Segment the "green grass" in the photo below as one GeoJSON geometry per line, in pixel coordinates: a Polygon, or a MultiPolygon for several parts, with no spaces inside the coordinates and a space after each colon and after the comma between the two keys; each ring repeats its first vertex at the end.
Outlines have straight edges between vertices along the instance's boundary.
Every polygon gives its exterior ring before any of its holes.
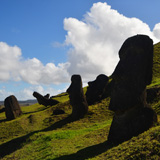
{"type": "Polygon", "coordinates": [[[139,160],[143,159],[147,160],[146,159],[150,160],[152,159],[159,160],[160,156],[160,126],[159,126],[152,128],[148,131],[145,132],[137,137],[135,137],[130,140],[110,149],[98,156],[92,159],[94,160],[98,160],[105,159],[109,160],[118,159],[124,160],[129,159],[139,159],[139,160]]]}
{"type": "MultiPolygon", "coordinates": [[[[113,112],[109,111],[108,109],[110,98],[105,99],[93,105],[89,106],[89,113],[82,119],[73,122],[69,117],[71,113],[72,109],[69,103],[69,97],[67,93],[63,93],[53,97],[61,103],[54,106],[47,107],[37,104],[31,106],[21,107],[22,109],[23,115],[12,121],[6,121],[4,112],[0,114],[0,158],[3,160],[50,160],[54,159],[57,160],[83,160],[87,159],[92,160],[101,160],[105,159],[109,160],[120,159],[134,159],[138,160],[143,159],[151,159],[158,160],[160,157],[160,124],[154,127],[136,137],[134,137],[130,140],[116,146],[108,144],[107,138],[113,116],[113,112]],[[53,115],[53,111],[58,108],[64,110],[66,114],[60,115],[53,115]]],[[[160,42],[154,46],[154,50],[153,79],[152,84],[147,87],[149,88],[155,87],[160,87],[160,42]]],[[[159,122],[160,120],[160,95],[154,102],[150,104],[158,114],[159,122]]],[[[88,87],[84,87],[84,91],[85,93],[88,87]]]]}
{"type": "Polygon", "coordinates": [[[66,93],[62,93],[58,95],[53,98],[54,99],[62,103],[68,101],[69,101],[69,95],[66,93]]]}
{"type": "Polygon", "coordinates": [[[154,49],[153,64],[153,82],[156,81],[158,82],[160,78],[160,43],[158,43],[154,45],[154,49]]]}

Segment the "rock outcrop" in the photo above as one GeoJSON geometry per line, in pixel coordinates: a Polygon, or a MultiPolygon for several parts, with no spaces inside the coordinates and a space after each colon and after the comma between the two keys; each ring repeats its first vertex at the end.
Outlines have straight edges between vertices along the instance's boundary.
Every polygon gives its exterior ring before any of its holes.
{"type": "Polygon", "coordinates": [[[96,80],[88,82],[88,85],[86,94],[86,98],[88,105],[91,105],[95,103],[96,102],[100,101],[102,98],[106,88],[107,88],[108,81],[109,79],[106,75],[102,74],[101,74],[97,76],[96,80]]]}
{"type": "Polygon", "coordinates": [[[16,97],[14,95],[10,95],[12,96],[7,97],[4,102],[5,109],[5,113],[7,120],[11,120],[15,119],[15,118],[20,116],[22,113],[21,109],[16,97]]]}
{"type": "Polygon", "coordinates": [[[83,92],[81,76],[79,75],[73,75],[71,78],[71,84],[67,90],[68,95],[69,93],[70,103],[72,107],[72,115],[71,115],[73,119],[77,119],[85,117],[83,116],[88,113],[88,105],[85,97],[83,92]]]}
{"type": "Polygon", "coordinates": [[[153,42],[148,36],[142,35],[138,35],[129,38],[124,42],[119,52],[120,60],[112,75],[112,84],[111,99],[109,109],[115,112],[115,114],[111,126],[108,138],[109,141],[115,143],[120,143],[147,130],[154,125],[155,122],[157,122],[157,116],[153,109],[147,104],[146,97],[146,85],[150,85],[152,78],[153,54],[153,42]]]}
{"type": "Polygon", "coordinates": [[[50,98],[49,100],[49,94],[48,94],[44,96],[43,96],[37,92],[34,92],[33,95],[37,100],[40,105],[48,106],[52,106],[57,104],[60,103],[56,100],[50,98]]]}

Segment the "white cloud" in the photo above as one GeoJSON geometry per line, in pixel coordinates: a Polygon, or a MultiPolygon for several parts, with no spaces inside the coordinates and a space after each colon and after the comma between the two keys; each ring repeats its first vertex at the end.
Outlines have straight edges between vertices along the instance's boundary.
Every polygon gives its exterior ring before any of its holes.
{"type": "MultiPolygon", "coordinates": [[[[16,46],[10,46],[4,42],[0,42],[0,81],[14,80],[15,81],[24,81],[28,83],[36,85],[41,84],[58,84],[66,82],[70,82],[70,78],[72,74],[81,74],[83,82],[87,82],[95,79],[97,75],[102,74],[110,75],[113,71],[119,59],[118,56],[118,51],[125,40],[129,37],[138,34],[147,34],[153,39],[155,43],[160,41],[160,23],[156,24],[152,32],[148,25],[140,20],[136,18],[128,18],[123,15],[119,13],[106,3],[97,2],[99,3],[94,3],[89,12],[84,15],[84,19],[80,20],[73,18],[64,18],[64,28],[67,32],[66,38],[64,44],[71,47],[68,52],[68,62],[64,63],[59,63],[57,66],[53,63],[49,63],[45,65],[39,60],[37,58],[27,59],[23,59],[22,53],[20,48],[16,46]]],[[[27,93],[27,89],[25,92],[27,93]]],[[[53,44],[56,45],[60,44],[53,44]]]]}
{"type": "Polygon", "coordinates": [[[129,37],[138,34],[144,34],[148,35],[153,39],[155,43],[160,41],[160,33],[159,35],[160,29],[159,24],[156,25],[153,32],[152,32],[147,24],[136,18],[128,18],[119,13],[115,10],[105,3],[98,2],[93,5],[89,12],[85,15],[83,20],[78,20],[74,18],[64,18],[64,28],[67,32],[65,43],[72,46],[68,53],[68,58],[70,65],[68,69],[69,75],[76,74],[81,74],[84,79],[84,81],[88,81],[94,79],[99,74],[103,73],[109,75],[112,73],[118,61],[118,51],[125,40],[129,37]]]}
{"type": "Polygon", "coordinates": [[[159,40],[160,40],[160,23],[156,24],[153,30],[153,33],[155,37],[159,40]]]}
{"type": "Polygon", "coordinates": [[[1,88],[3,89],[0,89],[0,100],[3,100],[1,101],[6,100],[4,99],[10,95],[13,95],[15,93],[8,91],[7,92],[5,88],[1,88]]]}
{"type": "Polygon", "coordinates": [[[49,63],[44,66],[38,59],[34,58],[23,62],[23,66],[21,70],[20,71],[20,75],[24,81],[25,81],[31,84],[58,84],[63,83],[67,81],[68,81],[68,76],[67,69],[69,64],[68,63],[58,64],[58,66],[54,66],[56,65],[52,63],[49,63]]]}
{"type": "MultiPolygon", "coordinates": [[[[50,96],[53,96],[63,92],[65,92],[68,87],[68,86],[63,89],[54,89],[54,87],[53,86],[39,85],[31,85],[28,87],[26,87],[22,89],[15,91],[9,91],[9,88],[7,87],[1,87],[0,90],[0,100],[5,100],[8,96],[13,95],[19,100],[22,100],[35,99],[34,95],[33,97],[33,92],[35,91],[41,94],[42,95],[50,94],[50,96]]],[[[15,87],[14,85],[13,87],[15,87]]]]}
{"type": "Polygon", "coordinates": [[[11,79],[17,80],[18,78],[17,72],[16,74],[17,68],[18,68],[20,63],[19,63],[21,59],[21,49],[19,47],[15,46],[12,46],[14,47],[8,45],[8,44],[4,42],[0,42],[0,81],[5,81],[11,79]]]}
{"type": "Polygon", "coordinates": [[[15,46],[10,46],[6,43],[4,42],[0,42],[0,81],[6,81],[10,80],[19,81],[23,80],[24,81],[31,84],[59,84],[68,81],[68,74],[67,69],[69,65],[68,63],[62,63],[64,64],[59,63],[56,67],[54,63],[49,63],[45,65],[44,65],[36,58],[29,59],[25,60],[22,57],[21,49],[19,47],[15,46]]]}
{"type": "Polygon", "coordinates": [[[61,90],[57,90],[53,88],[48,86],[48,87],[40,85],[33,85],[28,88],[25,88],[22,90],[16,93],[15,94],[15,95],[19,101],[20,100],[35,99],[33,96],[33,92],[35,91],[41,94],[41,95],[45,95],[49,93],[50,95],[51,96],[56,95],[62,92],[61,90]]]}

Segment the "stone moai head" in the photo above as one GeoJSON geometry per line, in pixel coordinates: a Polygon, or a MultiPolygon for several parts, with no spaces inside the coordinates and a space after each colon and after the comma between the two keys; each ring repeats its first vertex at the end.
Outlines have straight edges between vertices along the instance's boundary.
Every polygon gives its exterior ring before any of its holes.
{"type": "Polygon", "coordinates": [[[86,94],[86,98],[89,105],[94,104],[92,103],[96,102],[101,99],[103,93],[107,84],[109,79],[106,75],[102,74],[101,74],[97,76],[96,80],[88,82],[88,85],[86,94]]]}
{"type": "Polygon", "coordinates": [[[71,78],[71,84],[67,90],[67,93],[69,94],[70,102],[71,106],[72,104],[72,116],[74,119],[78,119],[84,117],[84,115],[88,113],[88,105],[85,97],[83,92],[82,83],[81,76],[79,75],[73,75],[71,78]]]}
{"type": "Polygon", "coordinates": [[[16,97],[14,95],[10,95],[12,96],[7,97],[4,102],[5,108],[5,112],[7,120],[11,120],[14,119],[22,114],[22,112],[19,104],[16,97]]]}
{"type": "Polygon", "coordinates": [[[73,98],[80,95],[81,93],[82,95],[82,83],[81,76],[79,75],[72,75],[71,80],[71,84],[67,90],[67,92],[70,96],[70,100],[72,101],[72,97],[73,98]]]}
{"type": "Polygon", "coordinates": [[[153,56],[153,41],[148,36],[144,35],[137,35],[127,39],[123,44],[120,50],[119,49],[119,54],[120,60],[115,70],[112,75],[113,86],[111,94],[111,100],[109,108],[114,111],[119,110],[124,110],[128,108],[130,108],[136,105],[137,104],[145,105],[145,91],[146,85],[150,84],[152,80],[152,76],[153,56]]]}

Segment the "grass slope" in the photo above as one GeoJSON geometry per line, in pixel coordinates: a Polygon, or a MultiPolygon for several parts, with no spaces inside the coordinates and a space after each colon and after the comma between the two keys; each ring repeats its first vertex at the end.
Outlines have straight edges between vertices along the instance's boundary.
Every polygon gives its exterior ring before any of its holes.
{"type": "MultiPolygon", "coordinates": [[[[89,113],[82,119],[76,121],[72,121],[69,116],[71,113],[71,107],[69,104],[69,99],[68,94],[62,93],[53,98],[61,102],[55,106],[47,107],[37,104],[30,106],[22,107],[23,115],[15,120],[10,121],[6,121],[4,112],[0,112],[0,158],[3,160],[51,160],[83,160],[87,159],[92,160],[100,160],[105,159],[109,160],[118,159],[156,159],[160,159],[160,126],[158,125],[143,133],[136,137],[134,137],[130,140],[116,146],[108,145],[107,138],[113,116],[112,112],[108,110],[109,98],[103,100],[94,105],[89,106],[89,113]],[[57,108],[64,109],[65,114],[59,115],[53,115],[53,111],[57,108]]],[[[148,88],[160,87],[160,42],[154,46],[154,51],[153,78],[153,82],[148,88]]],[[[160,115],[160,96],[150,104],[154,108],[158,114],[158,119],[160,115]]]]}
{"type": "Polygon", "coordinates": [[[160,85],[160,42],[154,45],[154,49],[153,64],[153,78],[151,86],[160,85]]]}

